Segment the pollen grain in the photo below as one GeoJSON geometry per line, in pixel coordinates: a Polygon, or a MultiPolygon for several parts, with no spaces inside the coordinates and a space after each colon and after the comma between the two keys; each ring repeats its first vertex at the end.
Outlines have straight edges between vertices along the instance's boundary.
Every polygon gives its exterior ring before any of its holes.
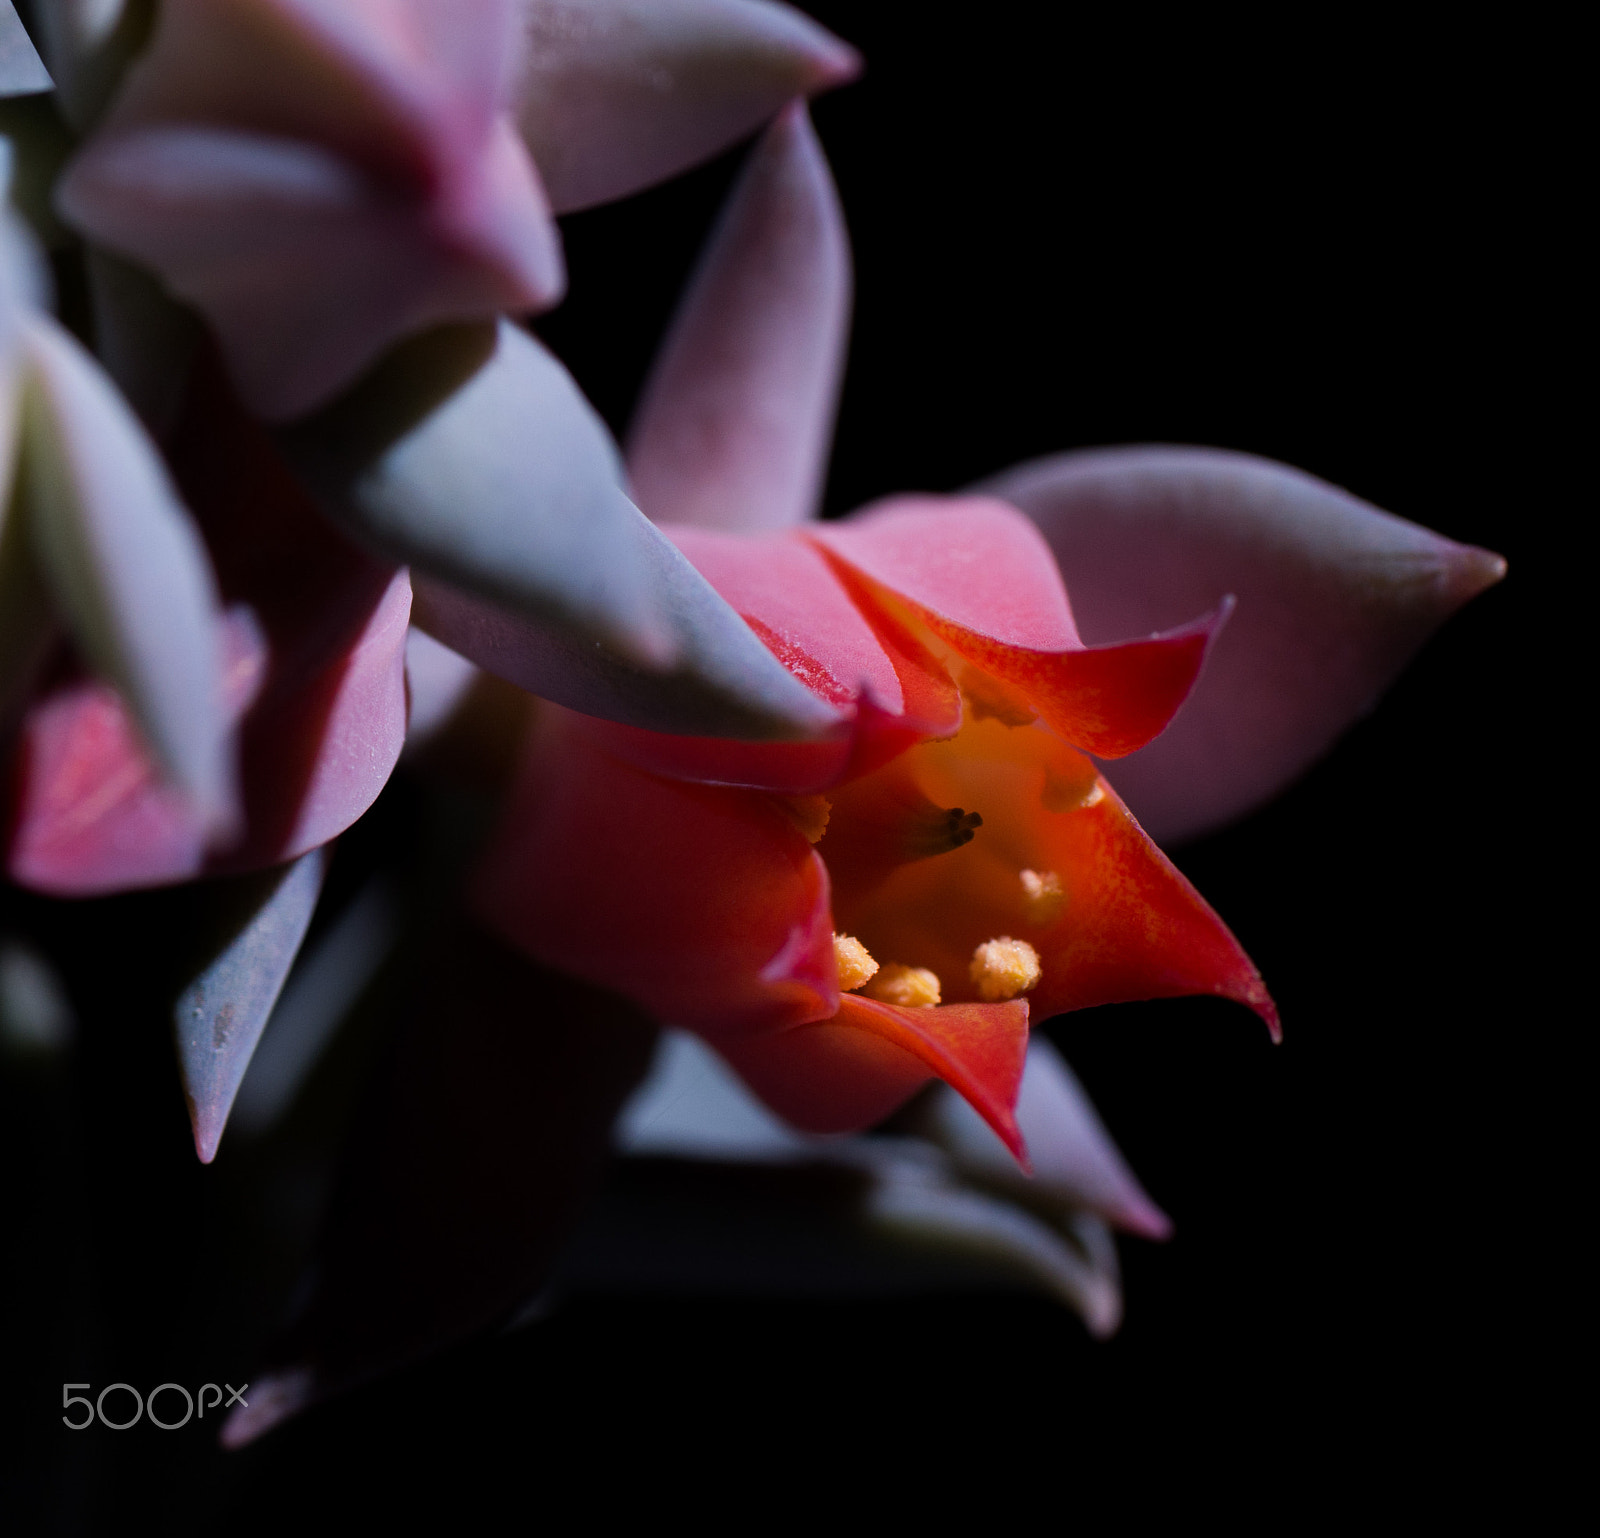
{"type": "Polygon", "coordinates": [[[909,1008],[936,1006],[941,1002],[941,985],[939,977],[931,970],[894,963],[887,963],[881,967],[876,976],[863,990],[869,997],[882,1002],[909,1008]]]}
{"type": "Polygon", "coordinates": [[[879,971],[879,966],[863,944],[853,937],[835,933],[832,938],[839,986],[842,991],[854,991],[872,979],[879,971]]]}
{"type": "Polygon", "coordinates": [[[983,1002],[998,1002],[1013,999],[1035,987],[1042,976],[1039,954],[1027,941],[1002,936],[976,947],[969,968],[969,976],[983,1002]]]}

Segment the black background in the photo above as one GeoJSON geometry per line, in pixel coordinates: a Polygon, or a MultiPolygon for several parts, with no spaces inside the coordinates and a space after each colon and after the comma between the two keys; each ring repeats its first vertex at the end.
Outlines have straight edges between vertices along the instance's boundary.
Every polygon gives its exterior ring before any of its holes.
{"type": "MultiPolygon", "coordinates": [[[[462,1522],[509,1501],[521,1525],[583,1513],[674,1519],[893,1516],[961,1494],[984,1499],[984,1522],[1020,1520],[1023,1491],[1057,1522],[1176,1500],[1197,1511],[1429,1508],[1516,1482],[1519,1405],[1505,1375],[1539,1354],[1540,1247],[1532,1151],[1516,1129],[1552,1060],[1546,1011],[1528,998],[1519,922],[1547,899],[1519,859],[1542,817],[1512,752],[1537,710],[1512,648],[1549,618],[1534,594],[1555,514],[1534,468],[1538,403],[1512,352],[1530,326],[1506,250],[1541,238],[1508,106],[1482,82],[1490,60],[1434,38],[1260,31],[1141,13],[1119,21],[1019,5],[943,11],[838,4],[807,7],[866,53],[865,78],[815,107],[856,244],[858,309],[827,506],[835,513],[896,489],[949,490],[1021,459],[1071,446],[1148,441],[1221,445],[1283,459],[1441,532],[1507,554],[1512,576],[1447,626],[1370,716],[1302,784],[1242,825],[1178,852],[1179,862],[1246,944],[1280,1002],[1287,1040],[1276,1050],[1245,1010],[1199,999],[1092,1011],[1051,1027],[1177,1234],[1167,1246],[1125,1242],[1127,1323],[1103,1345],[1051,1304],[996,1295],[850,1304],[671,1299],[575,1302],[535,1328],[482,1343],[317,1412],[200,1480],[219,1530],[250,1532],[336,1516],[365,1521],[441,1499],[462,1522]]],[[[539,326],[619,430],[692,258],[740,159],[736,153],[663,189],[564,221],[573,285],[566,306],[539,326]]]]}

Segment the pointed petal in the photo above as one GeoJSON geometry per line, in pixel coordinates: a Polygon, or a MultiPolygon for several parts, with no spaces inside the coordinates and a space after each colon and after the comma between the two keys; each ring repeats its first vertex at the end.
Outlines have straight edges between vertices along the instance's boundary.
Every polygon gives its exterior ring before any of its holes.
{"type": "Polygon", "coordinates": [[[1213,605],[1225,592],[1237,595],[1239,606],[1192,697],[1163,737],[1117,768],[1117,784],[1151,834],[1161,840],[1186,838],[1231,821],[1279,791],[1324,752],[1338,734],[1367,710],[1428,634],[1455,609],[1503,575],[1501,558],[1442,538],[1292,469],[1250,456],[1208,449],[1149,447],[1070,454],[1019,466],[983,488],[1021,507],[1040,525],[1072,587],[1084,631],[1097,639],[1142,634],[1213,605]]]}
{"type": "Polygon", "coordinates": [[[208,833],[230,829],[237,815],[235,776],[219,668],[216,589],[204,548],[158,457],[128,408],[82,349],[54,323],[40,316],[29,326],[25,466],[31,525],[39,560],[85,654],[126,699],[167,777],[189,798],[208,833]]]}
{"type": "Polygon", "coordinates": [[[242,1079],[303,940],[322,888],[328,855],[319,848],[265,877],[247,877],[230,885],[239,890],[218,892],[219,903],[237,900],[246,910],[243,921],[180,995],[174,1013],[179,1059],[199,1158],[204,1164],[212,1161],[242,1079]]]}
{"type": "Polygon", "coordinates": [[[1013,1113],[1025,1055],[1028,1031],[1028,1005],[1019,1000],[1001,1004],[962,1004],[910,1010],[848,993],[841,995],[835,1016],[774,1034],[718,1041],[721,1051],[763,1100],[793,1125],[812,1132],[856,1131],[885,1118],[933,1076],[942,1079],[968,1100],[1020,1162],[1027,1156],[1013,1113]]]}
{"type": "Polygon", "coordinates": [[[1013,693],[988,708],[1027,719],[1034,711],[1065,740],[1103,757],[1118,757],[1146,744],[1164,728],[1193,685],[1209,643],[1228,614],[1225,604],[1203,619],[1145,640],[1100,648],[1083,647],[1053,558],[1037,531],[1008,506],[989,499],[904,498],[875,506],[845,523],[816,526],[807,535],[853,574],[860,601],[891,619],[907,611],[979,672],[976,679],[960,676],[969,693],[987,691],[996,678],[1013,693]]]}
{"type": "Polygon", "coordinates": [[[1115,1333],[1122,1316],[1122,1296],[1114,1240],[1099,1220],[1085,1213],[1069,1219],[1066,1234],[1029,1213],[986,1194],[923,1179],[893,1178],[879,1179],[866,1205],[870,1220],[906,1238],[986,1255],[1019,1270],[1078,1312],[1093,1336],[1103,1339],[1115,1333]]]}
{"type": "Polygon", "coordinates": [[[628,465],[638,505],[656,521],[750,530],[781,528],[815,517],[820,501],[847,341],[851,283],[848,242],[835,188],[803,105],[787,108],[756,148],[702,256],[644,390],[628,440],[628,465]]]}
{"type": "Polygon", "coordinates": [[[402,336],[433,324],[549,305],[564,285],[558,240],[536,173],[502,106],[512,49],[510,0],[408,0],[331,8],[304,0],[256,0],[222,7],[205,0],[171,0],[161,7],[152,44],[129,74],[107,121],[66,171],[57,200],[65,216],[100,244],[154,268],[169,288],[205,312],[224,342],[236,382],[253,410],[274,420],[290,419],[328,400],[402,336]]]}
{"type": "Polygon", "coordinates": [[[416,1001],[385,1072],[368,1098],[341,1171],[307,1306],[251,1398],[269,1388],[265,1401],[226,1423],[224,1443],[239,1446],[297,1409],[500,1322],[542,1285],[603,1172],[615,1113],[647,1069],[654,1032],[648,1021],[614,996],[530,966],[479,932],[459,925],[443,935],[413,993],[416,1001]]]}
{"type": "Polygon", "coordinates": [[[53,90],[54,84],[18,15],[12,0],[0,0],[0,99],[53,90]]]}
{"type": "Polygon", "coordinates": [[[825,870],[800,832],[768,796],[753,792],[668,782],[614,760],[587,739],[582,719],[553,708],[540,713],[524,772],[510,794],[499,831],[490,842],[473,887],[474,909],[492,929],[534,959],[630,997],[657,1016],[697,1030],[720,1045],[726,1034],[766,1029],[830,1015],[837,995],[825,870]]]}
{"type": "Polygon", "coordinates": [[[1081,1085],[1059,1053],[1043,1036],[1030,1041],[1015,1114],[1033,1164],[1033,1180],[1022,1179],[1006,1147],[966,1101],[954,1093],[941,1093],[932,1100],[919,1127],[944,1147],[964,1174],[1051,1198],[1066,1207],[1089,1207],[1113,1224],[1156,1240],[1170,1236],[1171,1222],[1149,1198],[1114,1144],[1081,1085]]]}
{"type": "Polygon", "coordinates": [[[518,92],[518,121],[560,213],[627,196],[709,158],[756,128],[789,100],[844,84],[860,71],[856,52],[789,6],[746,0],[521,0],[528,45],[518,92]]]}
{"type": "MultiPolygon", "coordinates": [[[[837,928],[860,938],[873,956],[931,969],[941,978],[945,999],[974,997],[967,968],[975,947],[1001,935],[1026,939],[1042,958],[1042,979],[1030,996],[1035,1020],[1093,1004],[1201,993],[1233,998],[1256,1011],[1277,1035],[1277,1014],[1257,971],[1219,917],[1143,833],[1091,762],[1035,727],[1010,728],[987,719],[968,726],[951,742],[926,744],[880,773],[913,774],[919,792],[937,807],[961,807],[983,816],[981,831],[971,843],[858,882],[840,860],[830,860],[837,928]],[[1037,914],[1028,902],[1022,871],[1055,873],[1064,899],[1055,910],[1037,914]]],[[[850,798],[874,793],[870,776],[839,791],[833,817],[842,824],[850,798]]]]}

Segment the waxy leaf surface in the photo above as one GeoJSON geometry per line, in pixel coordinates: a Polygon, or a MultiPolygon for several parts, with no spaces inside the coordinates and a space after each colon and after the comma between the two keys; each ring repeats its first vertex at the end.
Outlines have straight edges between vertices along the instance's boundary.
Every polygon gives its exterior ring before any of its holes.
{"type": "Polygon", "coordinates": [[[854,51],[791,7],[762,0],[519,0],[527,41],[517,92],[517,119],[559,213],[626,196],[678,173],[724,149],[766,121],[787,101],[831,88],[854,77],[861,65],[854,51]]]}
{"type": "Polygon", "coordinates": [[[754,531],[789,526],[815,516],[819,505],[847,340],[851,289],[850,255],[836,190],[802,105],[786,109],[756,148],[701,257],[645,388],[628,440],[628,467],[638,505],[658,522],[754,531]]]}
{"type": "Polygon", "coordinates": [[[1504,561],[1488,552],[1456,544],[1298,471],[1247,455],[1205,449],[1153,447],[1074,453],[1026,464],[985,483],[982,489],[1023,509],[1034,519],[1061,564],[1084,633],[1099,642],[1145,634],[1209,608],[1230,592],[1239,602],[1191,698],[1161,738],[1116,767],[1116,784],[1145,827],[1158,839],[1182,839],[1226,823],[1263,802],[1305,770],[1349,724],[1366,712],[1423,640],[1453,611],[1504,574],[1504,561]]]}
{"type": "Polygon", "coordinates": [[[329,852],[319,847],[284,868],[227,882],[215,898],[220,906],[239,909],[241,922],[180,994],[173,1014],[177,1045],[198,1155],[205,1164],[213,1159],[243,1077],[307,931],[320,894],[329,852]]]}
{"type": "Polygon", "coordinates": [[[23,486],[39,563],[85,657],[125,698],[164,773],[191,803],[206,834],[232,830],[237,815],[235,771],[224,708],[216,589],[206,551],[157,454],[122,399],[80,347],[53,323],[39,316],[28,329],[23,486]]]}

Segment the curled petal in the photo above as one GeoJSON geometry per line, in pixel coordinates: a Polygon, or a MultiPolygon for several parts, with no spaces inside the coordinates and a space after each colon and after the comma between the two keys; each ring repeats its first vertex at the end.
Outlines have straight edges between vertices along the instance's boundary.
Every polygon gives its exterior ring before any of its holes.
{"type": "Polygon", "coordinates": [[[1090,1208],[1115,1225],[1157,1240],[1170,1236],[1171,1222],[1151,1201],[1115,1146],[1088,1097],[1062,1057],[1044,1037],[1036,1036],[1030,1043],[1016,1106],[1016,1121],[1026,1141],[1034,1172],[1031,1182],[1021,1177],[1007,1148],[963,1098],[942,1092],[933,1099],[920,1126],[946,1149],[960,1170],[974,1177],[1046,1196],[1066,1206],[1090,1208]]]}
{"type": "Polygon", "coordinates": [[[220,926],[229,932],[181,993],[173,1012],[179,1057],[198,1155],[204,1164],[212,1161],[244,1074],[305,936],[322,887],[327,861],[327,850],[317,848],[286,867],[263,876],[242,878],[216,894],[214,900],[229,911],[220,926]]]}
{"type": "Polygon", "coordinates": [[[849,250],[837,194],[803,106],[788,107],[758,145],[709,242],[645,388],[628,443],[628,464],[636,499],[645,513],[660,522],[755,530],[789,526],[815,516],[821,493],[847,339],[851,284],[849,250]]]}
{"type": "Polygon", "coordinates": [[[202,542],[179,501],[155,450],[122,400],[81,348],[55,324],[40,316],[29,326],[24,472],[29,518],[39,561],[84,653],[127,701],[164,773],[191,802],[208,836],[233,828],[237,795],[218,655],[216,587],[202,542]]]}
{"type": "Polygon", "coordinates": [[[1036,713],[1065,740],[1103,757],[1117,757],[1141,747],[1163,730],[1193,685],[1209,644],[1229,612],[1225,600],[1212,615],[1148,639],[1089,649],[1081,642],[1054,559],[1035,529],[1012,508],[987,498],[902,498],[875,506],[849,522],[816,527],[807,535],[850,573],[863,604],[891,623],[907,611],[984,677],[979,690],[1000,679],[1005,698],[987,701],[987,708],[1026,719],[1036,713]]]}
{"type": "Polygon", "coordinates": [[[966,1099],[1020,1163],[1027,1161],[1023,1138],[1013,1114],[1029,1033],[1026,1001],[905,1008],[847,993],[840,995],[836,1015],[784,1031],[720,1042],[721,1051],[762,1098],[795,1126],[814,1132],[840,1132],[870,1126],[895,1110],[932,1077],[941,1078],[966,1099]]]}
{"type": "Polygon", "coordinates": [[[222,338],[237,385],[254,411],[273,419],[290,419],[329,399],[401,336],[432,324],[548,305],[564,283],[557,239],[536,173],[502,107],[513,52],[509,0],[378,0],[335,8],[305,0],[247,0],[227,6],[204,0],[170,0],[161,7],[151,47],[130,72],[105,123],[69,168],[58,194],[64,215],[99,243],[155,269],[169,287],[204,311],[222,338]]]}
{"type": "Polygon", "coordinates": [[[1159,740],[1118,766],[1117,783],[1147,830],[1162,840],[1193,836],[1234,819],[1279,791],[1324,752],[1338,734],[1367,710],[1423,640],[1458,607],[1501,577],[1505,562],[1486,551],[1457,545],[1295,470],[1247,455],[1204,449],[1152,447],[1076,453],[1023,465],[985,485],[1033,517],[1062,565],[1086,634],[1105,639],[1144,634],[1236,594],[1239,606],[1190,701],[1159,740]]]}
{"type": "Polygon", "coordinates": [[[832,1015],[837,999],[826,872],[799,830],[764,794],[665,781],[614,759],[590,742],[581,719],[553,709],[539,716],[525,769],[509,798],[499,834],[491,841],[474,888],[474,906],[487,924],[527,955],[633,999],[656,1015],[695,1029],[720,1046],[726,1037],[832,1015]]]}
{"type": "Polygon", "coordinates": [[[43,92],[53,89],[54,84],[19,17],[11,0],[0,0],[0,99],[43,92]]]}
{"type": "Polygon", "coordinates": [[[855,52],[791,7],[762,0],[520,0],[528,42],[517,92],[517,119],[548,186],[553,205],[561,213],[626,196],[710,157],[756,128],[787,101],[831,88],[854,77],[861,65],[855,52]]]}

